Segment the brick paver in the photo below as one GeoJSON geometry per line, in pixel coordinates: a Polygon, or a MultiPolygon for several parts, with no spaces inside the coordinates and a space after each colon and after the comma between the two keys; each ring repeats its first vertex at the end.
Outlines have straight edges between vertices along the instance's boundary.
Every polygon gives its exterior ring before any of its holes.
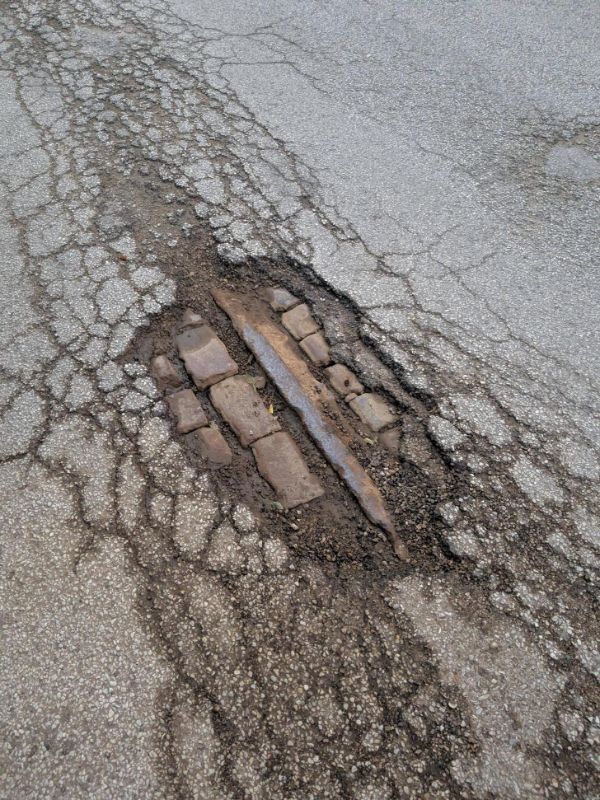
{"type": "Polygon", "coordinates": [[[319,366],[325,366],[331,362],[328,343],[321,332],[317,332],[306,337],[300,342],[300,346],[313,363],[319,366]]]}
{"type": "Polygon", "coordinates": [[[259,395],[249,382],[242,375],[226,379],[210,388],[210,400],[220,414],[231,427],[239,438],[242,445],[246,446],[266,435],[280,430],[280,426],[274,416],[267,411],[259,395]]]}
{"type": "Polygon", "coordinates": [[[184,389],[173,394],[167,398],[167,402],[171,411],[177,419],[177,429],[179,433],[187,433],[201,427],[208,425],[208,419],[197,397],[191,389],[184,389]]]}
{"type": "Polygon", "coordinates": [[[251,446],[254,454],[259,472],[275,490],[284,508],[292,508],[298,505],[306,503],[322,495],[324,491],[316,477],[311,474],[298,447],[292,438],[286,432],[282,431],[260,439],[251,446]]]}
{"type": "Polygon", "coordinates": [[[266,297],[273,310],[279,312],[286,311],[299,303],[299,299],[283,288],[276,287],[274,288],[268,288],[265,292],[266,297]]]}
{"type": "Polygon", "coordinates": [[[233,455],[230,448],[218,427],[213,423],[208,427],[204,427],[197,430],[195,434],[202,457],[207,461],[209,466],[216,468],[230,465],[232,461],[233,455]]]}
{"type": "Polygon", "coordinates": [[[285,328],[298,340],[303,339],[318,330],[319,326],[312,316],[310,310],[306,304],[302,304],[282,314],[281,320],[285,328]]]}
{"type": "Polygon", "coordinates": [[[157,384],[161,389],[172,388],[179,388],[182,384],[182,380],[171,361],[163,354],[152,359],[151,366],[151,372],[157,384]]]}
{"type": "Polygon", "coordinates": [[[334,390],[343,397],[348,397],[346,396],[351,393],[358,395],[364,391],[364,387],[353,373],[343,364],[335,364],[324,371],[328,378],[334,390]]]}
{"type": "Polygon", "coordinates": [[[197,388],[203,389],[238,372],[238,366],[229,354],[224,344],[209,326],[186,328],[176,339],[179,353],[184,362],[186,369],[191,376],[197,388]]]}

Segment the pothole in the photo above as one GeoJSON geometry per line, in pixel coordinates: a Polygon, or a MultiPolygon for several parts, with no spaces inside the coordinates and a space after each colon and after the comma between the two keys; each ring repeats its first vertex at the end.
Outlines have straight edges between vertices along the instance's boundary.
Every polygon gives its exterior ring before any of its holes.
{"type": "Polygon", "coordinates": [[[175,368],[178,386],[164,386],[166,415],[173,419],[172,435],[181,441],[188,457],[196,466],[209,468],[221,494],[246,505],[298,552],[332,565],[377,567],[378,572],[399,574],[418,561],[421,568],[427,563],[436,571],[451,558],[437,533],[441,523],[435,510],[455,493],[458,479],[448,468],[425,432],[428,410],[423,401],[406,390],[396,376],[360,338],[360,321],[356,312],[322,285],[318,285],[294,265],[258,262],[235,265],[222,263],[209,244],[192,240],[172,257],[168,271],[178,284],[178,302],[139,336],[128,356],[153,369],[153,360],[162,356],[175,368]],[[305,400],[316,406],[324,425],[344,451],[341,461],[355,464],[349,476],[314,433],[298,402],[290,402],[290,395],[261,355],[244,335],[240,314],[263,324],[283,342],[281,363],[286,370],[294,362],[305,400]],[[185,369],[182,333],[192,341],[203,329],[211,332],[235,367],[233,372],[226,365],[204,384],[202,376],[192,377],[193,367],[185,369]],[[232,399],[218,401],[227,386],[254,400],[261,418],[255,443],[236,424],[232,399]],[[200,422],[188,431],[173,412],[173,394],[196,404],[200,422]],[[220,440],[214,446],[231,453],[221,464],[211,463],[208,438],[220,440]],[[302,498],[296,482],[305,480],[311,485],[305,502],[290,501],[286,493],[302,498]],[[377,512],[351,480],[360,474],[377,512]],[[262,431],[265,415],[275,422],[275,429],[262,431]],[[270,447],[265,439],[279,431],[276,447],[270,447]],[[239,304],[235,314],[224,298],[239,304]]]}

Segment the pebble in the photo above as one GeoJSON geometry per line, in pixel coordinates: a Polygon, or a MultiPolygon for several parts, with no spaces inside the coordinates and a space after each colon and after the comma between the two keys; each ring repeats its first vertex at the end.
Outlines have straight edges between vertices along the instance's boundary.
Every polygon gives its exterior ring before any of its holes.
{"type": "Polygon", "coordinates": [[[379,443],[389,452],[395,454],[399,451],[401,435],[400,429],[394,428],[387,431],[385,431],[379,434],[379,443]]]}

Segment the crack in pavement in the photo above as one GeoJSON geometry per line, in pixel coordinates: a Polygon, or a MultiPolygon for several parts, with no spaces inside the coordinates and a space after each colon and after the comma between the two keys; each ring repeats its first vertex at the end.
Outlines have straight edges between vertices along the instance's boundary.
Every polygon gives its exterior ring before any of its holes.
{"type": "MultiPolygon", "coordinates": [[[[592,796],[598,735],[597,626],[592,614],[598,573],[596,392],[584,332],[566,354],[517,316],[502,281],[517,280],[523,259],[509,263],[539,207],[550,221],[523,246],[536,271],[559,239],[558,200],[539,188],[549,183],[560,197],[574,197],[568,219],[586,205],[591,189],[583,181],[576,193],[561,175],[522,183],[532,208],[515,234],[507,227],[523,206],[508,177],[493,181],[484,145],[473,154],[461,143],[424,141],[405,128],[390,138],[390,113],[419,107],[427,121],[439,114],[402,79],[390,110],[378,108],[375,94],[360,87],[358,102],[337,89],[376,42],[380,58],[369,79],[385,87],[392,49],[413,75],[419,72],[415,9],[392,15],[368,3],[374,41],[360,42],[362,26],[351,26],[353,58],[332,58],[317,101],[311,84],[331,45],[308,47],[315,27],[301,14],[259,12],[243,34],[232,34],[187,3],[8,2],[0,32],[0,184],[1,349],[0,437],[3,550],[2,601],[8,669],[2,672],[3,792],[12,797],[298,798],[539,797],[592,796]],[[189,294],[205,300],[215,276],[225,283],[275,278],[318,310],[335,357],[353,368],[366,385],[392,396],[403,410],[401,456],[410,502],[436,512],[424,521],[406,505],[406,535],[421,543],[415,564],[397,566],[368,529],[345,532],[364,543],[327,561],[312,544],[336,522],[262,512],[201,468],[166,420],[166,408],[135,345],[145,330],[156,331],[189,294]],[[291,53],[261,66],[266,36],[291,53]],[[408,190],[428,183],[424,161],[435,166],[436,197],[408,190]],[[383,157],[366,169],[358,151],[370,139],[383,157]],[[404,191],[399,192],[389,162],[404,164],[404,191]],[[464,199],[451,212],[439,201],[445,190],[464,199]],[[395,19],[402,34],[377,35],[395,19]],[[239,52],[232,60],[223,46],[234,38],[239,52]],[[283,109],[278,95],[298,97],[283,109]],[[323,122],[312,128],[306,109],[323,122]]],[[[515,148],[496,160],[542,162],[550,141],[581,148],[597,141],[598,124],[565,108],[546,121],[543,110],[518,124],[491,114],[477,122],[477,131],[507,130],[515,148]]],[[[581,254],[565,231],[564,262],[586,269],[593,253],[581,254]]],[[[482,109],[505,95],[488,87],[473,94],[482,109]]],[[[574,293],[586,325],[590,298],[574,293]]],[[[427,76],[435,87],[445,72],[432,66],[427,76]]],[[[556,269],[556,294],[571,286],[556,269]]],[[[523,287],[527,315],[536,287],[523,287]]],[[[316,26],[331,18],[314,8],[316,26]]]]}

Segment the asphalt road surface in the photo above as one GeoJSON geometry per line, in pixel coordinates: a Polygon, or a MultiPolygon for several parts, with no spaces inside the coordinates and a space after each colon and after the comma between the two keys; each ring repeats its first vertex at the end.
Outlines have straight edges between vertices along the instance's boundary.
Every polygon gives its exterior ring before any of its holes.
{"type": "Polygon", "coordinates": [[[322,800],[599,798],[600,738],[598,625],[599,515],[599,365],[600,9],[594,0],[345,2],[161,0],[5,0],[0,6],[0,504],[2,637],[0,796],[11,800],[52,798],[322,800]],[[250,360],[209,297],[213,287],[259,288],[277,283],[311,303],[338,358],[397,407],[400,451],[386,453],[375,438],[363,436],[357,451],[390,503],[410,558],[401,561],[314,454],[299,424],[274,390],[269,397],[328,490],[300,511],[284,511],[223,423],[238,466],[212,471],[174,429],[149,359],[165,348],[186,305],[208,315],[236,357],[250,360]]]}

